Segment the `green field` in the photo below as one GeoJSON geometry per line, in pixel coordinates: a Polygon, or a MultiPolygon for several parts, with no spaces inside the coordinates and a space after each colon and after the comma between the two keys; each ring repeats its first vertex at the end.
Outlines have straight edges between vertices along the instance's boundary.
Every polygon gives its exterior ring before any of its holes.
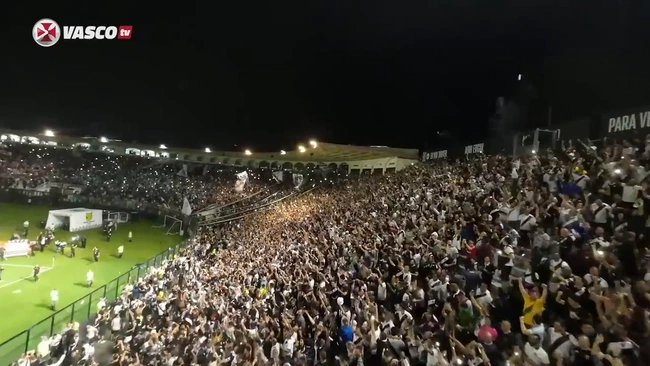
{"type": "MultiPolygon", "coordinates": [[[[154,223],[147,221],[142,221],[135,223],[120,224],[108,243],[105,239],[100,228],[81,232],[87,239],[87,246],[84,250],[78,247],[75,258],[68,257],[69,248],[65,256],[55,252],[53,243],[44,253],[38,252],[32,257],[12,257],[0,263],[4,268],[0,285],[0,313],[2,317],[0,328],[0,344],[30,328],[29,348],[34,350],[42,335],[48,335],[53,324],[55,333],[62,330],[69,321],[84,321],[90,314],[96,312],[96,302],[102,297],[114,298],[118,286],[115,282],[105,288],[104,285],[123,274],[119,287],[127,283],[129,275],[134,279],[137,275],[137,270],[131,270],[135,264],[142,263],[182,241],[179,235],[166,235],[166,230],[153,227],[154,223]],[[60,298],[58,308],[62,309],[76,300],[74,312],[70,306],[55,317],[54,322],[50,319],[43,321],[54,313],[50,308],[49,292],[54,288],[58,289],[60,298]],[[34,283],[31,278],[32,268],[37,264],[42,267],[40,280],[34,283]],[[91,289],[86,286],[86,273],[90,268],[95,273],[95,283],[91,289]],[[101,255],[98,264],[92,261],[92,249],[95,245],[100,249],[101,255]],[[120,259],[115,256],[119,245],[124,245],[124,256],[120,259]],[[127,242],[128,231],[133,231],[133,242],[127,242]],[[92,297],[78,300],[92,292],[92,297]]],[[[35,240],[40,231],[40,222],[46,219],[49,208],[45,207],[4,204],[0,203],[0,240],[8,240],[14,232],[22,234],[23,221],[29,220],[30,228],[28,239],[35,240]]],[[[6,364],[17,359],[24,350],[24,345],[27,338],[26,333],[0,347],[0,364],[6,364]]],[[[59,229],[55,234],[57,240],[68,241],[74,235],[59,229]]]]}

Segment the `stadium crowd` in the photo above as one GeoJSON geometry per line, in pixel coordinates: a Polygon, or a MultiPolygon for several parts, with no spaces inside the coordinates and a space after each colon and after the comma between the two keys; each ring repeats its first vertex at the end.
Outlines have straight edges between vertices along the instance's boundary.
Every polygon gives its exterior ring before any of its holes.
{"type": "Polygon", "coordinates": [[[350,180],[335,187],[311,189],[275,205],[273,209],[213,227],[202,227],[182,253],[126,287],[116,303],[104,304],[88,325],[71,324],[62,335],[44,341],[40,356],[48,354],[60,364],[110,365],[487,365],[495,366],[514,365],[650,365],[648,242],[650,195],[646,178],[650,169],[650,148],[642,141],[596,149],[586,146],[519,158],[477,155],[461,161],[417,164],[394,174],[350,180]]]}
{"type": "Polygon", "coordinates": [[[175,211],[181,211],[184,198],[188,198],[191,208],[198,209],[211,205],[224,205],[266,189],[275,182],[270,174],[249,174],[250,178],[242,191],[236,193],[232,188],[236,179],[236,174],[242,170],[231,166],[220,166],[208,170],[204,164],[187,165],[174,160],[128,155],[119,155],[97,152],[49,147],[38,147],[27,145],[14,145],[3,148],[0,157],[0,183],[2,188],[35,189],[47,183],[65,183],[63,187],[84,187],[79,191],[73,193],[81,199],[91,199],[96,203],[105,205],[128,204],[133,207],[149,207],[175,211]]]}

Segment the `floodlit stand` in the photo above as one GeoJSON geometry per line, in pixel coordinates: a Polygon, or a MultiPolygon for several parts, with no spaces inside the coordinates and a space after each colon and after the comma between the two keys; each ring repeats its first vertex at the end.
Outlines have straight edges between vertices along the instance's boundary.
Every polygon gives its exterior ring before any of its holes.
{"type": "Polygon", "coordinates": [[[166,235],[177,235],[181,233],[183,229],[183,224],[182,220],[178,219],[177,217],[171,216],[166,215],[163,220],[163,224],[158,226],[154,225],[153,228],[167,228],[166,235]]]}

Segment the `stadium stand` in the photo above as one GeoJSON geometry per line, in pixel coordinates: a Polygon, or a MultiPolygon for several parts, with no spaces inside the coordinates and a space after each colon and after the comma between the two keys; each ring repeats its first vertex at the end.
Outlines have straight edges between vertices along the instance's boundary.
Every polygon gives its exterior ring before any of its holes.
{"type": "MultiPolygon", "coordinates": [[[[277,197],[270,190],[225,209],[201,227],[184,251],[134,283],[127,284],[117,302],[104,304],[87,324],[70,324],[63,334],[44,340],[41,348],[47,359],[61,364],[274,365],[449,365],[597,365],[645,365],[650,363],[648,240],[650,196],[647,181],[650,153],[645,140],[635,144],[605,143],[595,149],[584,143],[515,157],[484,154],[474,148],[460,160],[448,161],[445,157],[386,175],[361,175],[358,180],[341,177],[334,185],[308,185],[277,197]]],[[[34,187],[67,172],[69,166],[88,168],[88,176],[72,174],[73,182],[93,187],[84,194],[109,191],[153,203],[180,206],[185,195],[197,206],[220,201],[212,193],[219,176],[187,178],[182,188],[174,188],[178,165],[142,168],[143,177],[124,173],[123,164],[137,164],[131,159],[89,166],[86,159],[72,156],[67,164],[15,155],[1,164],[17,171],[5,184],[34,187]],[[154,182],[154,193],[138,190],[141,185],[154,182]],[[110,178],[104,185],[104,170],[110,178]]],[[[35,362],[38,357],[28,353],[18,363],[35,362]]],[[[256,195],[260,187],[252,187],[250,193],[256,195]]]]}

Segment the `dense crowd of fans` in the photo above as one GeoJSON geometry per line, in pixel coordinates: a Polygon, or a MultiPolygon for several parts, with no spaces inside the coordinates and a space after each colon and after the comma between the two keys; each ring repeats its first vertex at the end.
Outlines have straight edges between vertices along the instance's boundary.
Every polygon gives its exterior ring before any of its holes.
{"type": "Polygon", "coordinates": [[[83,187],[78,194],[81,199],[91,198],[107,205],[127,203],[134,207],[158,207],[162,209],[181,211],[184,198],[188,198],[190,204],[193,209],[198,209],[211,205],[224,205],[268,188],[275,183],[269,170],[268,175],[260,172],[249,174],[250,179],[241,192],[235,192],[233,188],[237,173],[243,169],[231,166],[210,166],[202,164],[190,165],[174,160],[127,155],[121,155],[48,147],[36,147],[28,145],[15,145],[2,149],[0,156],[0,180],[3,188],[36,189],[48,183],[63,183],[68,187],[83,187]]]}
{"type": "Polygon", "coordinates": [[[60,364],[177,365],[503,365],[650,365],[648,241],[650,193],[646,179],[650,170],[650,151],[645,140],[596,149],[586,145],[517,159],[479,155],[461,161],[418,164],[391,175],[365,177],[332,187],[311,189],[274,205],[272,209],[218,226],[203,226],[182,253],[127,287],[115,304],[101,304],[97,315],[77,332],[73,323],[56,341],[60,364]]]}

